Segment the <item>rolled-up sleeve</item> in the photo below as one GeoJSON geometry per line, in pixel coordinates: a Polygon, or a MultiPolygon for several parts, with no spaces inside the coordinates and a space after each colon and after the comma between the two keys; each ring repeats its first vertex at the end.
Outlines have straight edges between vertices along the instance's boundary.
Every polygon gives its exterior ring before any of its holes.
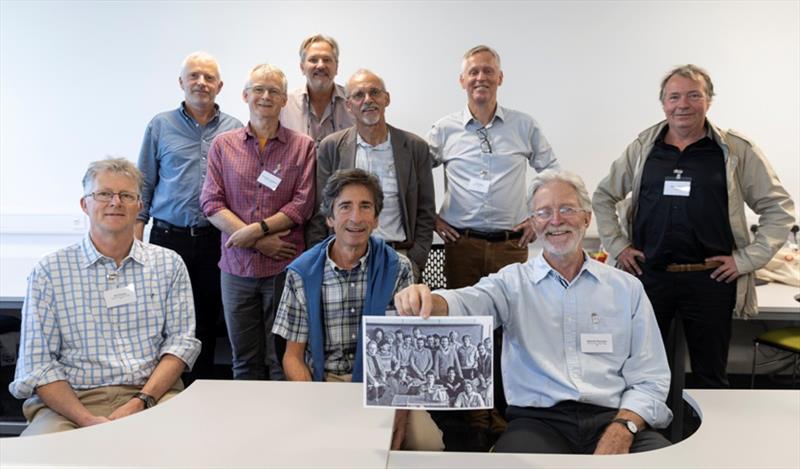
{"type": "Polygon", "coordinates": [[[665,428],[672,420],[672,413],[665,403],[669,389],[670,379],[670,372],[661,336],[650,301],[647,298],[643,288],[639,285],[633,292],[632,301],[634,309],[632,320],[631,347],[631,356],[626,360],[621,373],[627,385],[621,396],[620,408],[628,409],[638,414],[653,428],[665,428]]]}
{"type": "Polygon", "coordinates": [[[174,258],[175,266],[175,273],[165,301],[166,309],[166,318],[163,335],[165,340],[161,345],[158,356],[162,358],[164,354],[171,354],[179,358],[186,363],[187,367],[191,369],[200,352],[201,342],[195,338],[195,315],[192,291],[187,269],[180,258],[176,254],[174,258]]]}
{"type": "Polygon", "coordinates": [[[22,323],[19,356],[17,363],[14,380],[9,386],[10,393],[15,397],[21,399],[30,397],[37,387],[67,378],[64,367],[59,361],[61,343],[57,320],[54,308],[54,291],[48,274],[41,266],[37,266],[29,276],[27,292],[22,311],[22,323]]]}

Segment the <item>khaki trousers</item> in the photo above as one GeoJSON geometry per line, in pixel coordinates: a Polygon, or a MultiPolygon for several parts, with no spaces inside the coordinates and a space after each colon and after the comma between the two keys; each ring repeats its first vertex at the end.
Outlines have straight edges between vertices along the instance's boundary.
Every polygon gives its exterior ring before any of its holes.
{"type": "MultiPolygon", "coordinates": [[[[436,424],[432,419],[427,411],[423,410],[410,410],[407,422],[406,433],[405,439],[402,446],[402,450],[421,451],[444,451],[443,434],[436,424]]],[[[337,375],[329,373],[325,373],[325,382],[352,382],[352,375],[337,375]]]]}
{"type": "MultiPolygon", "coordinates": [[[[79,428],[77,424],[47,407],[36,394],[24,401],[23,408],[23,413],[29,423],[27,429],[19,436],[26,436],[64,431],[79,428]]],[[[130,400],[134,394],[140,391],[142,387],[132,386],[106,386],[85,390],[77,390],[76,394],[81,403],[95,416],[107,416],[130,400]]],[[[182,382],[179,378],[171,389],[164,394],[157,402],[161,403],[175,396],[184,388],[182,382]]]]}

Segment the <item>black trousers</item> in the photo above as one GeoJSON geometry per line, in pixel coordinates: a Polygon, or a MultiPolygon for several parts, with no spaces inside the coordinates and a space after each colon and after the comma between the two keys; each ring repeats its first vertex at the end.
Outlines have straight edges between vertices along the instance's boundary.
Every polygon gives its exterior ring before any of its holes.
{"type": "Polygon", "coordinates": [[[150,233],[150,243],[172,249],[179,254],[186,265],[192,286],[196,323],[196,336],[202,343],[201,352],[191,372],[184,375],[186,386],[196,379],[207,379],[214,378],[214,361],[218,322],[222,309],[219,262],[220,258],[220,232],[212,226],[202,235],[193,237],[188,233],[179,232],[154,226],[150,233]]]}
{"type": "MultiPolygon", "coordinates": [[[[581,454],[590,454],[594,452],[596,445],[606,428],[617,414],[618,410],[600,406],[572,401],[566,401],[549,408],[520,407],[509,405],[506,412],[507,428],[495,445],[495,452],[540,453],[581,454]]],[[[643,452],[669,446],[669,441],[657,431],[648,428],[637,432],[629,452],[643,452]]]]}
{"type": "Polygon", "coordinates": [[[719,282],[709,277],[713,270],[694,272],[666,272],[643,266],[643,273],[640,279],[653,306],[663,340],[666,346],[671,324],[676,315],[680,315],[683,323],[694,381],[690,386],[701,388],[724,388],[729,387],[726,371],[731,333],[732,316],[735,305],[736,282],[729,283],[719,282]]]}

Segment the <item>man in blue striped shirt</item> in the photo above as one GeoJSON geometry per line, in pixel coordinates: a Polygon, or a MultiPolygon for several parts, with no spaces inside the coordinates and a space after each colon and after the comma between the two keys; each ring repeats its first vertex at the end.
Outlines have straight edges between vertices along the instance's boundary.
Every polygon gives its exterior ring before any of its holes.
{"type": "Polygon", "coordinates": [[[194,307],[188,273],[182,260],[175,252],[153,245],[147,245],[134,238],[134,227],[141,204],[141,175],[135,165],[125,159],[108,159],[91,163],[83,179],[84,194],[79,203],[90,219],[90,231],[81,242],[45,256],[31,273],[23,309],[20,353],[14,380],[8,388],[15,397],[26,400],[22,409],[30,424],[23,435],[55,432],[102,423],[136,413],[174,395],[182,389],[181,373],[192,366],[199,353],[201,344],[195,337],[194,307]]]}

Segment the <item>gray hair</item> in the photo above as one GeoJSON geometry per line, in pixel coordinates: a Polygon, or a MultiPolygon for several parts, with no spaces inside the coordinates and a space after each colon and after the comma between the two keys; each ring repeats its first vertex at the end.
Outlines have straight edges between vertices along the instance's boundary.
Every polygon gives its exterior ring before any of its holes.
{"type": "Polygon", "coordinates": [[[265,63],[254,66],[249,73],[244,88],[246,89],[250,87],[254,76],[273,76],[278,78],[281,82],[282,90],[285,95],[287,93],[288,83],[286,76],[279,68],[270,64],[265,63]]]}
{"type": "Polygon", "coordinates": [[[384,81],[382,77],[370,70],[365,68],[362,68],[355,71],[350,77],[347,82],[345,87],[346,93],[346,97],[350,97],[351,92],[350,87],[350,81],[357,76],[362,75],[371,75],[378,79],[380,83],[383,90],[386,91],[386,86],[384,81]]]}
{"type": "Polygon", "coordinates": [[[206,62],[212,62],[215,66],[217,70],[217,78],[221,78],[221,74],[219,65],[215,57],[206,52],[202,51],[196,51],[189,54],[181,63],[180,76],[182,76],[185,71],[188,64],[193,61],[206,62]]]}
{"type": "Polygon", "coordinates": [[[314,42],[324,42],[330,45],[337,65],[339,61],[339,49],[337,41],[333,38],[329,36],[318,33],[308,37],[302,41],[299,50],[299,55],[301,59],[301,62],[305,61],[307,50],[314,42]]]}
{"type": "Polygon", "coordinates": [[[334,207],[334,203],[346,186],[351,185],[360,185],[365,187],[372,193],[375,206],[375,217],[379,215],[383,207],[384,195],[378,178],[373,174],[357,168],[354,169],[338,170],[330,176],[325,186],[322,190],[322,201],[320,207],[320,211],[325,218],[333,218],[334,207]]]}
{"type": "Polygon", "coordinates": [[[462,63],[462,73],[464,72],[467,64],[467,60],[474,55],[483,52],[487,52],[491,54],[495,59],[498,65],[498,69],[502,69],[501,64],[501,60],[498,52],[494,49],[486,45],[478,45],[471,48],[463,54],[462,63]]]}
{"type": "Polygon", "coordinates": [[[572,172],[564,170],[560,170],[548,169],[536,175],[533,179],[529,188],[528,201],[528,207],[531,211],[533,204],[533,200],[536,192],[545,185],[551,182],[560,181],[570,184],[576,191],[581,209],[591,212],[592,208],[591,201],[587,190],[585,184],[580,176],[572,172]]]}
{"type": "Polygon", "coordinates": [[[107,172],[124,176],[134,181],[137,187],[137,191],[141,191],[142,181],[142,177],[141,173],[135,164],[124,158],[107,157],[107,159],[91,162],[82,180],[82,184],[84,189],[84,194],[90,193],[92,189],[92,185],[99,173],[107,172]]]}
{"type": "Polygon", "coordinates": [[[661,82],[659,99],[663,104],[665,96],[665,87],[667,83],[674,75],[678,75],[696,82],[702,81],[704,83],[705,93],[709,101],[711,101],[714,95],[714,87],[707,70],[693,64],[686,64],[684,65],[676,66],[665,75],[661,82]]]}

